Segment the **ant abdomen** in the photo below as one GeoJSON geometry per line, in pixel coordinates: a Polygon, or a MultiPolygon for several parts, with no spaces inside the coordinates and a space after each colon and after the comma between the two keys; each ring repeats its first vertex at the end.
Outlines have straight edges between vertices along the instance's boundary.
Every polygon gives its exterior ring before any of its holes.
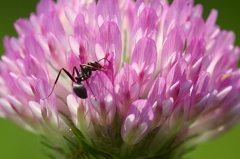
{"type": "Polygon", "coordinates": [[[75,83],[73,86],[73,92],[80,98],[85,99],[89,96],[87,96],[87,91],[85,87],[82,83],[78,84],[80,83],[75,83]]]}

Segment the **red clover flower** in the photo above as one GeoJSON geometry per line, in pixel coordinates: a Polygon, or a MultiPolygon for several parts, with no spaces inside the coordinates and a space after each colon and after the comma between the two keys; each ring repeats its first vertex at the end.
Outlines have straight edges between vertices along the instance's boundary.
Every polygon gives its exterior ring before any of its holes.
{"type": "Polygon", "coordinates": [[[211,139],[223,133],[238,123],[240,119],[240,71],[237,67],[239,56],[239,48],[234,46],[235,36],[233,32],[222,30],[216,25],[217,11],[213,9],[205,21],[202,17],[203,6],[195,5],[193,0],[174,0],[171,5],[167,0],[101,0],[59,0],[55,2],[51,0],[39,0],[36,13],[31,14],[30,19],[18,19],[14,24],[18,37],[4,37],[5,52],[0,62],[0,116],[9,119],[27,129],[44,137],[44,145],[55,150],[57,158],[86,158],[141,159],[146,158],[177,159],[182,157],[187,150],[200,143],[211,139]]]}

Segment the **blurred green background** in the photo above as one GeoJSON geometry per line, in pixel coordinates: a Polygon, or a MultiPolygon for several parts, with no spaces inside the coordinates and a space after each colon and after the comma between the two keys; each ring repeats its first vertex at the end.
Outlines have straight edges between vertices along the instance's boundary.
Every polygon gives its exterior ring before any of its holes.
{"type": "MultiPolygon", "coordinates": [[[[9,121],[0,118],[0,159],[25,159],[29,158],[34,159],[47,159],[47,157],[42,154],[43,147],[40,143],[41,139],[36,135],[26,131],[20,128],[14,124],[9,121]]],[[[190,159],[240,159],[240,126],[238,126],[227,133],[216,139],[207,143],[198,146],[196,150],[186,155],[185,158],[190,159]]],[[[217,24],[224,30],[234,30],[237,37],[236,41],[236,45],[240,46],[240,15],[239,11],[240,1],[228,0],[230,1],[210,0],[196,0],[194,4],[203,4],[204,8],[204,17],[205,19],[213,7],[219,11],[217,24]]],[[[12,0],[4,1],[2,0],[0,7],[0,20],[1,24],[0,31],[0,37],[2,40],[5,35],[13,36],[17,36],[13,26],[13,22],[20,17],[27,18],[29,17],[30,13],[34,12],[37,4],[38,0],[12,0]]],[[[4,53],[3,45],[0,45],[0,54],[4,53]]]]}

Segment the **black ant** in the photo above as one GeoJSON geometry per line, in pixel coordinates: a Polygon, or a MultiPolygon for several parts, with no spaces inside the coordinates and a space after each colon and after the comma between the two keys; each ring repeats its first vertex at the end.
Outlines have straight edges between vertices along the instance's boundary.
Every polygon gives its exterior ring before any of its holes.
{"type": "MultiPolygon", "coordinates": [[[[54,83],[54,85],[49,95],[42,99],[48,98],[51,94],[52,94],[56,84],[58,80],[62,70],[63,71],[64,71],[70,79],[74,82],[73,87],[73,92],[80,98],[85,99],[89,96],[87,96],[87,92],[85,87],[81,82],[86,80],[88,87],[89,85],[89,83],[87,81],[88,77],[89,79],[92,74],[92,71],[103,70],[103,71],[107,69],[108,68],[104,68],[101,64],[100,66],[99,61],[103,60],[104,59],[108,61],[110,64],[110,61],[105,58],[103,58],[97,61],[91,62],[86,63],[88,64],[80,64],[81,71],[78,71],[77,67],[75,65],[73,69],[72,76],[65,68],[61,68],[54,83]],[[74,78],[74,71],[77,75],[78,76],[74,78]]],[[[89,87],[92,93],[93,94],[91,87],[89,87]]]]}

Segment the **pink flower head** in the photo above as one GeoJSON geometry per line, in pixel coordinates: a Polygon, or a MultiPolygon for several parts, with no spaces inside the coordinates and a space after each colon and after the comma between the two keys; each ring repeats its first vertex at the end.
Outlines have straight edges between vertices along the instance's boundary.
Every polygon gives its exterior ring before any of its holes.
{"type": "Polygon", "coordinates": [[[213,9],[206,21],[202,17],[202,6],[193,4],[193,0],[175,0],[170,5],[167,0],[139,0],[135,2],[130,0],[98,0],[59,0],[55,2],[51,0],[40,0],[35,14],[31,14],[30,19],[19,19],[14,24],[19,38],[5,37],[4,42],[5,52],[0,63],[0,86],[1,90],[0,99],[0,116],[11,120],[34,132],[45,136],[55,144],[67,150],[63,152],[56,148],[59,154],[66,158],[85,158],[89,157],[102,158],[148,158],[152,157],[165,158],[180,158],[186,149],[199,143],[208,140],[221,134],[238,123],[240,119],[240,71],[237,67],[239,56],[239,48],[233,45],[235,38],[233,32],[222,30],[216,25],[217,11],[213,9]]]}

